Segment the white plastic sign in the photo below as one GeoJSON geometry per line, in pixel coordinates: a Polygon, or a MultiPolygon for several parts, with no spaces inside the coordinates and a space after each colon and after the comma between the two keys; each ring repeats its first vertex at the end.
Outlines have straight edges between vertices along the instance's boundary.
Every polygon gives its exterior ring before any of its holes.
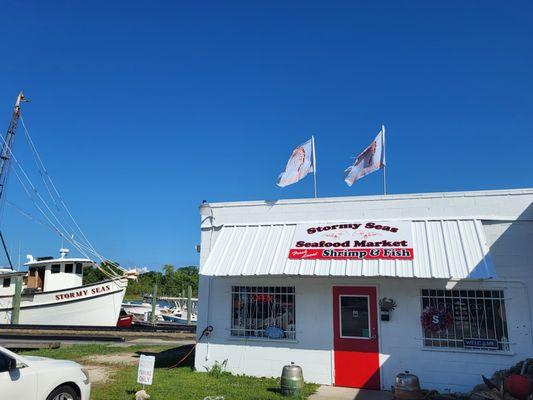
{"type": "Polygon", "coordinates": [[[139,361],[137,383],[145,385],[151,385],[153,380],[154,367],[155,363],[155,356],[148,356],[141,354],[139,361]]]}

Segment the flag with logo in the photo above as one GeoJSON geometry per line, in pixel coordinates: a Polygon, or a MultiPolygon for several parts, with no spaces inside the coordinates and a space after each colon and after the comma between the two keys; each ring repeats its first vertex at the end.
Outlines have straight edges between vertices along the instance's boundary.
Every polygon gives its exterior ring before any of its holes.
{"type": "Polygon", "coordinates": [[[385,129],[383,125],[381,130],[376,137],[368,147],[356,157],[354,163],[345,170],[345,179],[344,179],[348,186],[352,186],[354,182],[371,173],[384,167],[385,165],[385,129]]]}
{"type": "Polygon", "coordinates": [[[294,149],[287,163],[285,171],[279,175],[277,185],[281,187],[284,187],[297,182],[304,178],[309,172],[315,172],[314,140],[312,138],[301,145],[294,149]]]}

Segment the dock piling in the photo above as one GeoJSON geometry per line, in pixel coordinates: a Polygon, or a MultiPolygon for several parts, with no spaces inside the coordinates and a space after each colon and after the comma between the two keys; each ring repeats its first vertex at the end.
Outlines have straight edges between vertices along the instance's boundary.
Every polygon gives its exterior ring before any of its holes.
{"type": "Polygon", "coordinates": [[[157,283],[154,283],[152,294],[152,300],[151,307],[152,305],[151,314],[151,318],[150,322],[155,325],[157,321],[156,311],[157,299],[157,283]]]}
{"type": "Polygon", "coordinates": [[[18,325],[19,323],[20,305],[21,301],[22,283],[22,277],[20,276],[16,276],[15,279],[15,293],[13,299],[13,303],[12,305],[13,307],[11,315],[11,324],[14,325],[18,325]]]}
{"type": "Polygon", "coordinates": [[[189,285],[188,287],[187,302],[187,324],[189,325],[191,324],[192,306],[192,286],[189,285]]]}

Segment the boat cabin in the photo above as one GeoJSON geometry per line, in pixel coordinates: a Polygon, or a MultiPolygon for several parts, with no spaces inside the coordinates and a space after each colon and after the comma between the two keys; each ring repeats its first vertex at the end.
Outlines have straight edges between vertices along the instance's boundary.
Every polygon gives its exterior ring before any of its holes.
{"type": "Polygon", "coordinates": [[[68,258],[68,249],[60,249],[61,254],[60,258],[46,257],[41,257],[35,258],[28,254],[28,262],[25,264],[28,268],[28,273],[26,287],[28,289],[45,292],[82,286],[84,268],[90,267],[94,264],[90,259],[82,258],[68,258]]]}
{"type": "Polygon", "coordinates": [[[13,295],[15,292],[15,277],[27,275],[25,272],[19,272],[6,268],[0,268],[0,296],[4,296],[13,295]]]}

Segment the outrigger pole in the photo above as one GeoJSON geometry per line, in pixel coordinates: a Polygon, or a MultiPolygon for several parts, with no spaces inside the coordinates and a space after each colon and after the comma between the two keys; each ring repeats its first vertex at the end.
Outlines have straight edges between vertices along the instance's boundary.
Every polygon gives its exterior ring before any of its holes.
{"type": "MultiPolygon", "coordinates": [[[[0,203],[2,200],[9,171],[10,154],[20,114],[20,103],[28,100],[26,100],[22,92],[19,92],[15,104],[12,117],[4,140],[0,157],[0,203]]],[[[0,238],[5,252],[11,268],[13,271],[13,266],[2,234],[0,230],[0,238]]]]}

